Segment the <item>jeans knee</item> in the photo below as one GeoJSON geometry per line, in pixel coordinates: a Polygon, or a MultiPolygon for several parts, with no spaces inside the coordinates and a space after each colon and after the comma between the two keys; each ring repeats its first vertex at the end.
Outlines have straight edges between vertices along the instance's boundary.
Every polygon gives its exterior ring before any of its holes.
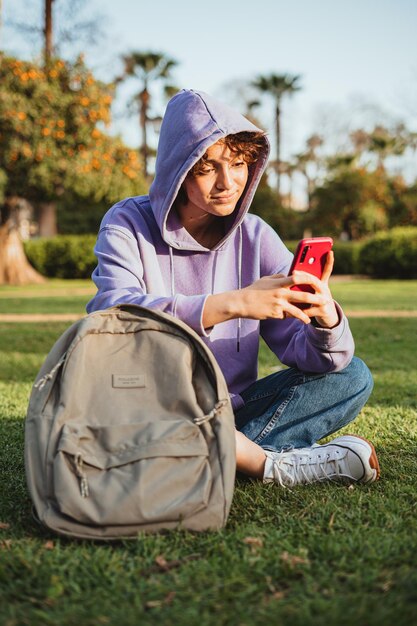
{"type": "Polygon", "coordinates": [[[350,391],[364,396],[369,397],[374,386],[372,374],[366,364],[358,357],[353,357],[351,362],[344,372],[348,377],[348,383],[350,391]]]}

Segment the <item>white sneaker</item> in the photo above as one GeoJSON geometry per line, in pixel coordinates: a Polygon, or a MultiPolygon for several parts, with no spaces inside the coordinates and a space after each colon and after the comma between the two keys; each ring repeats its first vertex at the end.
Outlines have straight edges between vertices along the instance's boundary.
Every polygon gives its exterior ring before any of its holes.
{"type": "Polygon", "coordinates": [[[377,480],[380,474],[380,469],[374,446],[368,440],[353,435],[339,436],[328,444],[320,445],[316,444],[309,448],[294,449],[282,452],[273,452],[265,450],[266,458],[263,482],[275,482],[284,487],[292,487],[297,485],[329,480],[349,483],[358,482],[368,483],[377,480]]]}

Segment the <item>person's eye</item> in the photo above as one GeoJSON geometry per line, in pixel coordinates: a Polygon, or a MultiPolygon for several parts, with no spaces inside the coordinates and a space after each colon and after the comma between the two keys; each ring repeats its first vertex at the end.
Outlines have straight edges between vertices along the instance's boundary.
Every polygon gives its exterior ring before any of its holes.
{"type": "Polygon", "coordinates": [[[242,160],[238,160],[240,161],[237,161],[233,164],[235,168],[236,167],[241,167],[245,165],[245,162],[242,160]]]}
{"type": "Polygon", "coordinates": [[[206,167],[202,169],[197,173],[200,175],[205,175],[209,174],[214,171],[212,170],[215,168],[210,167],[206,167]]]}

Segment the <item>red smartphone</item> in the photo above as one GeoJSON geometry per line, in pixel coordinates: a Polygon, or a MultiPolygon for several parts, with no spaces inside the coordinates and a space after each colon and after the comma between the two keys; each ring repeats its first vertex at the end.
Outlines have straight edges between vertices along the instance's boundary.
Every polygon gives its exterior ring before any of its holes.
{"type": "MultiPolygon", "coordinates": [[[[307,272],[321,279],[325,264],[328,252],[332,249],[333,241],[331,237],[314,237],[312,238],[304,238],[298,244],[288,275],[292,274],[294,270],[307,272]]],[[[292,290],[314,293],[314,289],[310,286],[301,284],[292,286],[292,290]]],[[[311,305],[307,304],[301,304],[299,308],[305,308],[311,305]]]]}

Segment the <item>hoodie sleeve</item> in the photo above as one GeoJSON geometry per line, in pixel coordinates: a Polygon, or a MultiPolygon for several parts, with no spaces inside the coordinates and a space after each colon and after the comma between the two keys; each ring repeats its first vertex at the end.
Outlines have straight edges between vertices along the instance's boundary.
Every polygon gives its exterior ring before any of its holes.
{"type": "Polygon", "coordinates": [[[135,304],[168,313],[182,320],[202,336],[208,336],[209,332],[204,329],[202,323],[203,310],[207,295],[186,296],[179,294],[172,296],[164,296],[147,293],[144,275],[144,269],[137,242],[124,227],[108,226],[100,230],[94,252],[98,261],[97,267],[91,276],[98,290],[93,299],[88,303],[87,308],[88,313],[98,310],[102,310],[120,304],[135,304]]]}
{"type": "Polygon", "coordinates": [[[350,362],[354,352],[354,343],[347,319],[344,315],[339,305],[336,303],[337,310],[339,315],[339,323],[336,327],[329,329],[318,327],[313,323],[306,325],[296,319],[274,320],[266,320],[261,323],[261,335],[269,347],[277,356],[283,364],[300,369],[301,371],[315,373],[325,373],[343,370],[350,362]]]}

